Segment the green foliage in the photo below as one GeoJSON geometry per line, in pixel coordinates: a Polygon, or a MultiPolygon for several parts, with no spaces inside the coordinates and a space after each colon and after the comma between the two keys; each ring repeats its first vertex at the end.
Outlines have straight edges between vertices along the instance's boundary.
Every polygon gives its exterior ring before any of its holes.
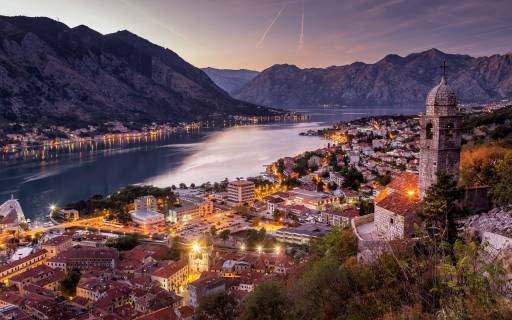
{"type": "Polygon", "coordinates": [[[220,239],[223,239],[221,240],[225,241],[229,238],[230,234],[231,233],[229,229],[226,229],[222,231],[219,235],[220,239]]]}
{"type": "Polygon", "coordinates": [[[392,178],[391,174],[388,171],[386,174],[382,175],[378,175],[375,180],[375,181],[379,183],[380,185],[385,186],[391,182],[392,178]]]}
{"type": "Polygon", "coordinates": [[[171,247],[163,259],[166,260],[172,260],[176,261],[180,259],[183,248],[179,241],[181,241],[179,237],[174,237],[172,240],[172,245],[171,247]]]}
{"type": "Polygon", "coordinates": [[[359,204],[359,214],[362,215],[360,216],[369,214],[374,213],[374,202],[369,200],[361,200],[359,204]]]}
{"type": "Polygon", "coordinates": [[[496,204],[503,206],[512,205],[512,155],[508,155],[504,160],[497,164],[496,169],[497,182],[493,187],[491,191],[496,204]]]}
{"type": "Polygon", "coordinates": [[[285,291],[281,286],[276,283],[267,282],[257,287],[248,299],[244,306],[240,319],[245,320],[278,320],[287,319],[287,309],[289,305],[289,302],[286,296],[285,291]]]}
{"type": "Polygon", "coordinates": [[[231,294],[224,292],[221,293],[212,295],[203,298],[197,310],[197,316],[199,320],[232,320],[236,319],[237,313],[237,301],[231,294]]]}
{"type": "Polygon", "coordinates": [[[61,280],[58,287],[60,292],[66,297],[71,297],[75,296],[76,292],[76,288],[80,279],[81,275],[81,274],[79,270],[73,269],[67,274],[65,278],[61,280]]]}
{"type": "Polygon", "coordinates": [[[357,240],[354,236],[351,230],[341,230],[335,226],[323,237],[310,241],[310,248],[311,254],[315,257],[324,257],[328,256],[336,258],[340,261],[344,261],[349,258],[355,256],[357,253],[357,240]]]}
{"type": "Polygon", "coordinates": [[[281,185],[285,186],[289,189],[292,189],[301,185],[300,181],[294,178],[288,177],[282,180],[281,185]]]}
{"type": "Polygon", "coordinates": [[[317,182],[316,191],[318,192],[322,192],[324,191],[324,187],[325,185],[322,180],[320,180],[317,182]]]}
{"type": "Polygon", "coordinates": [[[345,179],[342,186],[345,188],[349,188],[354,190],[358,190],[359,189],[361,184],[364,183],[364,178],[361,172],[360,172],[353,166],[349,166],[351,167],[344,167],[341,171],[342,175],[345,179]]]}
{"type": "Polygon", "coordinates": [[[457,187],[457,183],[451,175],[445,172],[437,172],[437,183],[429,187],[425,194],[423,201],[423,207],[420,216],[425,224],[427,234],[436,241],[446,241],[452,243],[455,241],[457,230],[455,220],[461,213],[459,201],[462,196],[462,190],[457,187]]]}
{"type": "Polygon", "coordinates": [[[152,195],[159,199],[164,199],[168,206],[171,206],[176,203],[176,197],[171,187],[164,188],[160,188],[152,186],[136,186],[130,185],[113,194],[106,198],[101,195],[96,194],[86,200],[82,200],[78,202],[69,204],[65,206],[68,209],[75,209],[80,211],[80,216],[85,216],[94,214],[103,210],[110,210],[116,213],[116,215],[120,215],[120,220],[129,221],[129,217],[122,215],[127,213],[127,206],[132,204],[135,199],[142,196],[152,195]]]}
{"type": "Polygon", "coordinates": [[[106,245],[110,247],[113,247],[121,251],[125,251],[130,250],[134,248],[140,244],[140,235],[135,233],[136,234],[132,234],[123,236],[116,238],[109,238],[106,245]]]}
{"type": "Polygon", "coordinates": [[[275,209],[273,213],[272,214],[274,220],[276,221],[280,221],[280,219],[284,218],[284,217],[283,213],[276,209],[275,209]]]}

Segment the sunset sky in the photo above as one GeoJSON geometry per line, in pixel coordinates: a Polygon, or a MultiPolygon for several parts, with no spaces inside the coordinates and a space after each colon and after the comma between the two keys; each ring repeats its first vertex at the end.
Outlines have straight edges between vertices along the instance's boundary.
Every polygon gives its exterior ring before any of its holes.
{"type": "Polygon", "coordinates": [[[478,56],[512,51],[512,0],[467,1],[355,0],[136,0],[0,0],[0,15],[47,16],[61,21],[71,27],[84,24],[102,33],[108,33],[126,29],[176,52],[189,62],[199,67],[264,69],[276,63],[289,63],[304,67],[322,67],[347,64],[356,61],[372,63],[389,53],[405,54],[426,50],[434,47],[450,53],[462,53],[478,56]]]}

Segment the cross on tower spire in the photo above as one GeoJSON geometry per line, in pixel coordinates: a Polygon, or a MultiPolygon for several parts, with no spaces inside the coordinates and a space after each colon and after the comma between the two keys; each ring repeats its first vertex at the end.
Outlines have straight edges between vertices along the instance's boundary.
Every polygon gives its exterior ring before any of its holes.
{"type": "Polygon", "coordinates": [[[443,68],[443,77],[446,77],[446,69],[448,69],[449,68],[446,62],[446,61],[445,59],[443,63],[440,67],[442,70],[443,68]]]}

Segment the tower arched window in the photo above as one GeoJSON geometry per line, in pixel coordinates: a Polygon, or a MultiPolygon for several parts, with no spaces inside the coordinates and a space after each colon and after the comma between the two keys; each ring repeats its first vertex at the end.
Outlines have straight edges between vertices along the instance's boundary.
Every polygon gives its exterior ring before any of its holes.
{"type": "Polygon", "coordinates": [[[446,126],[446,137],[448,140],[452,140],[454,137],[454,124],[452,123],[448,123],[446,126]]]}
{"type": "Polygon", "coordinates": [[[433,137],[433,127],[432,123],[429,123],[426,125],[425,134],[426,139],[432,139],[433,137]]]}

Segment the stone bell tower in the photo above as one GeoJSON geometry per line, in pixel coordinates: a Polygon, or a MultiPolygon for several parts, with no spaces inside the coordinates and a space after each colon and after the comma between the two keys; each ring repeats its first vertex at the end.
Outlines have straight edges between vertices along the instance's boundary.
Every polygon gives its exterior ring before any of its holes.
{"type": "Polygon", "coordinates": [[[445,72],[447,67],[445,62],[441,68],[443,68],[443,76],[440,83],[431,90],[428,95],[426,101],[426,113],[420,115],[421,134],[420,137],[420,162],[419,166],[420,182],[420,197],[423,198],[427,189],[437,181],[437,172],[444,171],[454,176],[454,179],[458,180],[459,174],[460,153],[461,145],[461,127],[462,117],[458,112],[456,95],[452,88],[447,84],[445,77],[445,72]]]}

